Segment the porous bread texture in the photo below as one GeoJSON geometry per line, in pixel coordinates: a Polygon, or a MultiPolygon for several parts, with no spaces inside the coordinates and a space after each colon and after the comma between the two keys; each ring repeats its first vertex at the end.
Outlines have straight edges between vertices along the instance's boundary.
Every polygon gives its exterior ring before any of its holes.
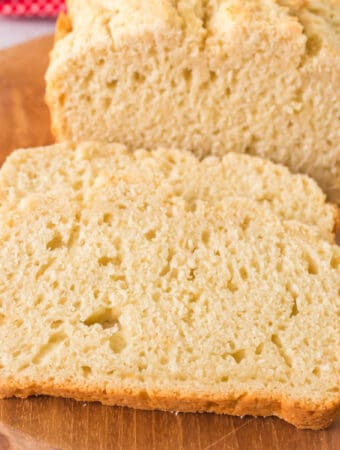
{"type": "Polygon", "coordinates": [[[140,180],[157,189],[160,184],[168,190],[168,195],[172,197],[183,197],[194,205],[197,200],[209,202],[223,201],[226,197],[243,197],[253,199],[259,204],[275,213],[283,220],[296,220],[315,227],[323,238],[334,241],[335,232],[339,222],[339,210],[333,205],[326,203],[324,194],[314,181],[305,175],[292,175],[287,168],[256,157],[233,153],[229,153],[220,160],[216,157],[209,157],[201,161],[188,151],[160,149],[149,152],[144,150],[129,151],[124,145],[90,142],[77,145],[70,143],[62,143],[47,147],[19,150],[9,156],[0,173],[0,204],[11,204],[15,206],[22,197],[35,192],[45,192],[63,188],[69,191],[68,195],[78,198],[85,197],[92,186],[108,186],[118,177],[128,180],[140,180]]]}
{"type": "Polygon", "coordinates": [[[173,198],[164,184],[155,185],[117,177],[110,185],[94,187],[87,191],[86,199],[72,197],[68,189],[47,193],[38,192],[22,197],[15,208],[3,208],[0,218],[1,265],[0,288],[0,397],[38,394],[61,395],[78,399],[144,408],[278,416],[301,428],[319,429],[328,426],[338,415],[340,406],[339,373],[340,248],[318,237],[311,227],[295,222],[285,222],[256,202],[242,198],[226,198],[208,202],[198,198],[194,205],[182,195],[173,198]]]}
{"type": "Polygon", "coordinates": [[[231,151],[258,155],[286,165],[294,172],[304,172],[315,178],[333,201],[340,202],[340,4],[338,0],[220,0],[108,0],[77,1],[68,0],[69,16],[61,20],[47,75],[47,100],[52,116],[53,130],[58,140],[122,142],[132,148],[176,147],[191,150],[200,157],[210,154],[221,156],[231,151]]]}

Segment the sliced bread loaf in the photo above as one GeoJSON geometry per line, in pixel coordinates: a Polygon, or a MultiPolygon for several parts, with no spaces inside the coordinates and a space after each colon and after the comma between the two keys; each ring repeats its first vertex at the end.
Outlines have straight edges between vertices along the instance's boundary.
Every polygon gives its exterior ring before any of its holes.
{"type": "Polygon", "coordinates": [[[334,233],[339,221],[339,210],[333,205],[326,203],[324,194],[313,180],[303,175],[293,175],[284,167],[256,157],[232,153],[225,155],[221,161],[216,157],[210,157],[200,161],[192,153],[185,151],[160,149],[150,152],[142,150],[131,152],[124,146],[116,144],[83,143],[76,146],[70,143],[62,143],[50,147],[16,151],[8,158],[0,173],[0,181],[1,203],[16,203],[23,197],[35,192],[45,192],[57,189],[67,189],[70,196],[79,198],[86,197],[88,190],[95,186],[109,186],[116,177],[125,179],[142,180],[157,189],[160,185],[170,198],[183,197],[187,202],[188,208],[193,208],[197,200],[202,200],[212,203],[234,196],[249,198],[266,208],[276,213],[281,219],[298,221],[316,227],[321,235],[327,239],[334,239],[334,233]]]}
{"type": "Polygon", "coordinates": [[[96,139],[108,142],[121,142],[133,148],[177,147],[194,151],[200,157],[212,154],[221,156],[230,151],[259,155],[287,165],[295,172],[304,172],[314,177],[333,200],[340,202],[340,39],[339,35],[340,13],[339,0],[132,0],[89,1],[68,0],[69,16],[59,22],[56,41],[47,75],[47,99],[51,112],[54,133],[59,140],[69,139],[77,142],[96,139]]]}
{"type": "Polygon", "coordinates": [[[239,415],[277,415],[298,427],[317,429],[328,426],[338,414],[340,405],[339,374],[340,249],[321,238],[309,227],[296,222],[286,222],[256,202],[242,198],[198,200],[190,209],[184,196],[172,197],[165,186],[115,178],[108,187],[99,186],[89,189],[85,199],[70,196],[70,190],[61,188],[53,194],[40,192],[24,196],[12,209],[3,205],[0,217],[0,342],[0,397],[45,394],[143,408],[185,411],[206,411],[239,415]]]}

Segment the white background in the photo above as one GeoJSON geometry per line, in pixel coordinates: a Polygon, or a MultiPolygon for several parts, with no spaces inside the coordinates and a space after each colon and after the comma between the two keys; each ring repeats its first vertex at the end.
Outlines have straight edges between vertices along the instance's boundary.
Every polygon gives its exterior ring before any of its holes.
{"type": "Polygon", "coordinates": [[[10,19],[0,18],[0,48],[5,48],[43,35],[53,34],[54,30],[55,22],[52,20],[30,19],[10,19]]]}

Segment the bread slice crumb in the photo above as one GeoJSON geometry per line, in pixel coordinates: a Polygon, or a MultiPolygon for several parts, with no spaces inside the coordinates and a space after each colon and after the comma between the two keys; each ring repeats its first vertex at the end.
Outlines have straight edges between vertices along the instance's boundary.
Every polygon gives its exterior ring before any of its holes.
{"type": "MultiPolygon", "coordinates": [[[[118,168],[114,178],[110,172],[79,192],[64,179],[53,189],[43,189],[43,166],[38,166],[31,153],[6,194],[13,197],[2,202],[0,220],[0,342],[0,397],[45,394],[140,408],[185,411],[204,411],[240,415],[275,415],[301,428],[319,429],[330,425],[338,415],[340,403],[339,385],[340,249],[319,235],[317,228],[294,220],[285,220],[272,209],[253,199],[213,194],[192,196],[196,178],[198,193],[202,179],[195,171],[202,166],[208,177],[210,162],[198,163],[193,156],[190,160],[192,179],[189,192],[180,182],[177,194],[173,195],[176,167],[165,152],[162,165],[166,178],[158,168],[153,172],[148,168],[158,161],[163,153],[136,152],[135,172],[118,168]]],[[[79,170],[83,170],[84,148],[80,158],[80,151],[70,151],[54,175],[52,169],[45,172],[57,180],[63,166],[67,174],[73,158],[79,158],[79,170]]],[[[91,167],[110,168],[109,159],[106,155],[102,165],[90,158],[91,167]]],[[[130,162],[132,155],[123,151],[115,157],[122,162],[130,162]]],[[[22,151],[12,158],[13,162],[30,154],[22,151]]],[[[174,158],[184,157],[185,153],[173,153],[174,158]]]]}

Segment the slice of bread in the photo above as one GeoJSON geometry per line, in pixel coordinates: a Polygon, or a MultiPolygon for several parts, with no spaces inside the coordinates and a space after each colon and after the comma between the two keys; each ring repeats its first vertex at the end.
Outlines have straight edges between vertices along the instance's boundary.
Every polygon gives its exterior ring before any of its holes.
{"type": "Polygon", "coordinates": [[[67,189],[72,197],[86,197],[86,192],[94,186],[109,185],[112,179],[119,177],[136,180],[143,180],[156,188],[161,184],[174,199],[183,196],[191,208],[198,199],[214,203],[233,196],[249,198],[275,213],[283,220],[296,220],[315,227],[324,238],[334,241],[334,235],[339,219],[339,210],[333,205],[326,203],[324,194],[313,180],[303,175],[293,175],[284,167],[256,157],[231,153],[225,156],[220,160],[216,157],[210,157],[200,161],[191,153],[186,151],[158,149],[152,152],[141,150],[130,152],[124,146],[117,144],[82,143],[77,146],[70,143],[62,143],[53,146],[14,152],[7,160],[0,173],[0,183],[1,203],[17,203],[22,197],[35,192],[45,192],[57,189],[67,189]]]}
{"type": "Polygon", "coordinates": [[[167,185],[117,177],[106,187],[96,185],[88,190],[85,197],[72,198],[69,189],[61,188],[53,193],[36,192],[21,198],[15,207],[8,208],[3,204],[0,219],[1,264],[0,285],[0,397],[46,394],[141,408],[186,411],[203,411],[241,415],[275,415],[301,428],[319,429],[328,426],[338,414],[340,405],[339,372],[340,249],[319,237],[312,227],[293,221],[286,222],[253,200],[231,198],[188,201],[184,195],[171,196],[167,185]]]}
{"type": "Polygon", "coordinates": [[[191,150],[201,157],[211,154],[221,156],[231,151],[258,155],[286,165],[294,172],[304,172],[315,178],[332,200],[340,203],[340,4],[339,0],[161,0],[94,0],[88,1],[68,0],[69,16],[59,22],[56,41],[47,75],[47,101],[51,111],[54,133],[59,140],[121,142],[134,149],[139,148],[175,147],[191,150]]]}

